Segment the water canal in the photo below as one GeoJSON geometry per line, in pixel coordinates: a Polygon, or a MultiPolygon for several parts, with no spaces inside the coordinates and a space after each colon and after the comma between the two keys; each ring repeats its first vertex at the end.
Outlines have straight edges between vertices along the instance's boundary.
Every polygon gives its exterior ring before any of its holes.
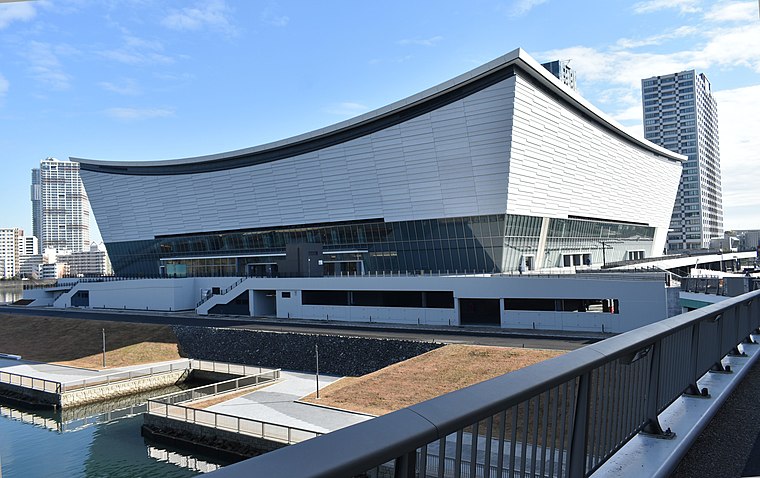
{"type": "MultiPolygon", "coordinates": [[[[94,407],[59,411],[22,409],[17,405],[11,405],[0,401],[0,477],[5,478],[67,477],[188,477],[215,470],[228,463],[216,457],[205,456],[196,452],[154,444],[143,438],[139,432],[143,421],[139,411],[147,396],[140,396],[125,405],[124,400],[98,404],[94,407]]],[[[165,389],[152,396],[168,393],[165,389]]]]}
{"type": "Polygon", "coordinates": [[[22,287],[12,287],[0,286],[0,304],[9,304],[14,302],[22,298],[23,292],[22,287]]]}

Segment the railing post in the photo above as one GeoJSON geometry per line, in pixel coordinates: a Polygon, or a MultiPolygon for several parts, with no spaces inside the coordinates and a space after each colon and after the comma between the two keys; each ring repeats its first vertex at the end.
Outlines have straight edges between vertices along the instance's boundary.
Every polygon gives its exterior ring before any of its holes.
{"type": "Polygon", "coordinates": [[[662,344],[662,340],[652,344],[652,352],[650,364],[649,379],[647,387],[646,400],[646,413],[647,421],[642,429],[642,433],[655,436],[659,438],[665,438],[672,439],[676,435],[669,429],[663,430],[658,418],[658,408],[659,382],[662,344]]]}
{"type": "Polygon", "coordinates": [[[586,372],[579,377],[578,382],[578,389],[574,408],[573,427],[571,435],[570,448],[567,470],[569,478],[580,478],[585,476],[585,471],[587,439],[587,433],[589,404],[589,394],[590,388],[591,372],[586,372]]]}
{"type": "Polygon", "coordinates": [[[689,384],[685,390],[683,395],[692,396],[703,396],[697,385],[697,369],[699,350],[699,331],[701,322],[694,322],[692,325],[692,335],[690,357],[690,363],[689,384]]]}
{"type": "Polygon", "coordinates": [[[414,478],[416,469],[416,458],[417,452],[414,450],[396,458],[394,465],[394,478],[414,478]]]}

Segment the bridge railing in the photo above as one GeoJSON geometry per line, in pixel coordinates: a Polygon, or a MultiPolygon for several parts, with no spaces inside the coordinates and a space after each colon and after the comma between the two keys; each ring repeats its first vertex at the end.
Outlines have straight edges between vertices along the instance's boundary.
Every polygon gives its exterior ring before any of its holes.
{"type": "Polygon", "coordinates": [[[700,395],[696,381],[710,370],[723,371],[722,359],[730,353],[739,353],[740,343],[760,326],[760,291],[756,291],[636,329],[532,366],[412,406],[353,426],[217,470],[215,476],[368,477],[461,476],[469,477],[522,476],[580,477],[590,475],[638,432],[668,437],[671,431],[662,429],[657,415],[684,393],[700,395]]]}
{"type": "Polygon", "coordinates": [[[681,290],[687,292],[701,293],[719,295],[725,295],[726,291],[724,286],[724,282],[723,278],[692,277],[688,278],[681,279],[681,290]]]}

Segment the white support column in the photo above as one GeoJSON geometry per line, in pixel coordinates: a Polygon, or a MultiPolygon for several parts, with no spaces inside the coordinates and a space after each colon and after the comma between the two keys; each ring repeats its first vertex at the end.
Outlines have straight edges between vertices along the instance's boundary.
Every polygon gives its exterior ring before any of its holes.
{"type": "Polygon", "coordinates": [[[536,253],[535,264],[536,269],[538,270],[548,267],[545,263],[545,252],[550,218],[544,217],[543,216],[539,240],[536,253]]]}

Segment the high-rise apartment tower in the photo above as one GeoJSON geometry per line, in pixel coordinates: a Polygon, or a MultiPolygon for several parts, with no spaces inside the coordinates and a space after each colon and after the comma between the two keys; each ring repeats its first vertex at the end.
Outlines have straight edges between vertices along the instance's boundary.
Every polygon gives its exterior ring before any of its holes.
{"type": "Polygon", "coordinates": [[[571,88],[572,90],[577,91],[576,76],[575,70],[569,66],[570,60],[557,60],[549,62],[542,63],[542,66],[550,72],[563,83],[571,88]]]}
{"type": "Polygon", "coordinates": [[[642,95],[645,138],[670,150],[687,156],[689,160],[684,165],[672,214],[667,244],[668,251],[676,253],[685,249],[695,249],[708,248],[711,239],[721,237],[723,233],[723,219],[717,105],[711,90],[711,84],[705,75],[692,70],[642,79],[642,95]]]}
{"type": "MultiPolygon", "coordinates": [[[[40,169],[34,168],[31,175],[31,187],[32,217],[32,236],[38,237],[38,241],[42,241],[42,211],[41,200],[40,177],[40,169]]],[[[37,246],[42,246],[39,242],[37,246]]]]}
{"type": "Polygon", "coordinates": [[[79,175],[79,164],[75,162],[58,160],[54,158],[48,158],[40,162],[40,169],[32,169],[32,185],[31,194],[33,214],[33,229],[38,238],[40,250],[51,248],[61,251],[70,251],[74,252],[89,250],[89,230],[90,208],[88,198],[79,175]]]}

